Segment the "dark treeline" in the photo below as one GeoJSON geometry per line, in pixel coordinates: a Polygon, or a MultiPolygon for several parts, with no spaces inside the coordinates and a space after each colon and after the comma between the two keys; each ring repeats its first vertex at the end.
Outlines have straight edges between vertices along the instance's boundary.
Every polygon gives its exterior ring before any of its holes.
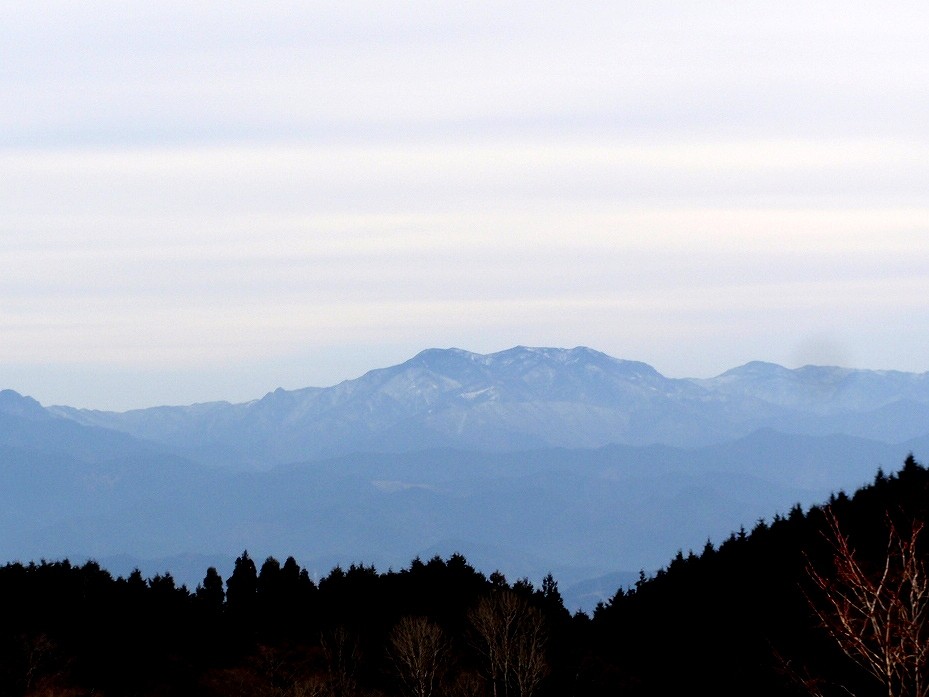
{"type": "MultiPolygon", "coordinates": [[[[78,566],[65,561],[0,567],[0,695],[167,695],[317,697],[384,695],[501,697],[712,694],[716,695],[887,694],[914,695],[904,674],[882,681],[850,658],[854,654],[829,627],[833,586],[844,579],[836,531],[853,545],[856,559],[869,577],[894,567],[888,560],[888,540],[903,540],[925,520],[929,501],[929,472],[910,458],[899,472],[889,476],[879,472],[873,484],[805,512],[798,508],[696,552],[679,553],[666,568],[601,604],[591,617],[566,611],[555,581],[549,575],[537,589],[526,580],[510,582],[497,572],[488,577],[472,568],[461,555],[414,562],[405,570],[382,572],[363,565],[334,569],[316,584],[294,559],[257,561],[243,552],[227,580],[210,568],[196,590],[176,585],[171,576],[114,578],[93,562],[78,566]]],[[[912,596],[920,580],[912,575],[897,585],[912,596]]],[[[927,641],[921,618],[913,632],[917,643],[927,641]]],[[[907,547],[899,545],[890,562],[905,560],[907,547]]],[[[926,549],[917,548],[920,566],[926,549]]]]}
{"type": "Polygon", "coordinates": [[[25,565],[8,563],[0,572],[0,695],[258,695],[467,694],[530,695],[552,677],[553,661],[573,623],[550,576],[536,589],[525,579],[511,584],[497,572],[488,578],[473,569],[461,555],[415,562],[402,571],[381,573],[362,564],[335,570],[315,584],[291,557],[282,564],[270,557],[258,566],[245,551],[225,584],[212,567],[196,590],[176,586],[170,574],[145,580],[138,572],[116,580],[93,561],[77,567],[66,561],[25,565]],[[430,691],[411,691],[410,683],[429,673],[430,691]]]}

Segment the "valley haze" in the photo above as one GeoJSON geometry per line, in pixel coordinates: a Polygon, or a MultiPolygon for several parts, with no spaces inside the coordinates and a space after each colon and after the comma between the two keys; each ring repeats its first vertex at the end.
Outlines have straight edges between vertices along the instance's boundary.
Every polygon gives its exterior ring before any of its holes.
{"type": "Polygon", "coordinates": [[[709,379],[666,378],[646,363],[614,358],[590,348],[518,348],[485,355],[457,349],[427,349],[399,365],[378,369],[331,387],[274,391],[247,403],[218,402],[111,412],[42,405],[9,389],[0,393],[0,454],[2,458],[0,554],[4,559],[95,558],[122,574],[137,566],[152,574],[167,570],[194,586],[208,564],[229,570],[232,558],[246,548],[257,555],[296,556],[321,576],[336,564],[359,562],[400,569],[413,558],[462,552],[481,569],[537,579],[551,570],[562,582],[571,603],[586,607],[634,578],[639,569],[655,570],[680,549],[697,548],[794,506],[818,503],[838,488],[856,488],[873,477],[879,466],[892,471],[910,451],[918,457],[929,449],[929,375],[816,366],[789,369],[771,363],[751,362],[709,379]]]}

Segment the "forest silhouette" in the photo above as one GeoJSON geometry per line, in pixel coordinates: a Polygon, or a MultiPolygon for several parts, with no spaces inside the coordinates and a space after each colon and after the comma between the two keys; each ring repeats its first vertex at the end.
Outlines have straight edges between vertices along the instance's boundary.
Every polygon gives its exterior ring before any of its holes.
{"type": "Polygon", "coordinates": [[[926,541],[919,535],[929,505],[929,471],[910,457],[898,472],[888,475],[879,470],[873,482],[850,495],[839,491],[827,502],[804,511],[799,506],[697,551],[679,552],[664,569],[618,592],[589,615],[566,610],[555,579],[549,574],[537,588],[526,579],[510,581],[497,571],[488,576],[474,569],[462,555],[413,561],[405,569],[382,571],[363,564],[335,568],[317,582],[294,559],[257,561],[245,550],[227,580],[210,567],[196,589],[178,586],[170,575],[114,577],[93,561],[77,566],[66,560],[8,564],[0,569],[0,696],[226,695],[292,697],[409,696],[422,697],[465,695],[502,697],[706,694],[723,695],[925,695],[927,636],[919,590],[925,590],[926,541]],[[872,672],[834,622],[850,592],[848,566],[853,561],[865,581],[876,578],[888,604],[884,617],[864,617],[860,649],[873,649],[867,627],[877,626],[896,643],[880,650],[901,669],[885,680],[872,672]]]}

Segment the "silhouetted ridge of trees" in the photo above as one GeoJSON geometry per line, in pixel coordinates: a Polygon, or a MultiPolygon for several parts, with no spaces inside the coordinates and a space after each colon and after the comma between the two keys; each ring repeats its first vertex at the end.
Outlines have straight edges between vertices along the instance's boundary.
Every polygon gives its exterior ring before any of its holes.
{"type": "MultiPolygon", "coordinates": [[[[413,561],[407,569],[382,573],[369,566],[336,567],[317,585],[292,557],[282,564],[270,557],[258,567],[246,551],[238,559],[225,584],[214,567],[207,570],[203,581],[194,591],[176,585],[169,573],[145,580],[137,570],[125,578],[114,578],[92,561],[78,567],[66,561],[5,565],[0,572],[0,695],[57,694],[299,695],[401,694],[407,677],[397,666],[397,627],[422,628],[427,626],[440,632],[444,648],[434,695],[494,681],[511,680],[505,693],[516,697],[537,694],[538,683],[530,690],[517,688],[514,676],[497,677],[484,668],[472,615],[484,600],[506,596],[514,601],[518,616],[527,615],[538,621],[537,633],[547,633],[571,622],[551,576],[537,590],[525,579],[511,584],[499,573],[489,579],[472,568],[461,555],[413,561]]],[[[541,648],[535,663],[545,666],[537,683],[548,678],[549,653],[541,648]]]]}
{"type": "MultiPolygon", "coordinates": [[[[679,552],[664,569],[618,592],[591,615],[569,614],[551,575],[537,588],[526,580],[509,581],[498,572],[485,577],[460,556],[413,560],[406,569],[383,572],[362,564],[338,567],[315,583],[293,558],[258,561],[243,551],[227,580],[211,567],[195,590],[177,585],[169,573],[144,579],[138,571],[116,579],[92,561],[78,566],[65,561],[8,564],[0,569],[0,695],[204,695],[348,697],[352,695],[476,696],[495,697],[713,694],[718,695],[887,695],[882,679],[855,662],[855,648],[829,627],[838,591],[882,571],[907,593],[916,587],[926,558],[926,542],[919,534],[929,506],[929,472],[910,457],[898,473],[883,474],[851,496],[838,491],[827,503],[804,512],[799,506],[697,551],[679,552]],[[861,570],[861,579],[849,578],[848,569],[861,570]]],[[[896,695],[919,694],[924,665],[914,653],[905,667],[886,680],[896,695]]],[[[910,603],[897,606],[893,639],[906,649],[929,641],[920,621],[904,627],[910,603]]]]}
{"type": "Polygon", "coordinates": [[[910,456],[899,473],[887,476],[880,470],[873,483],[850,495],[838,491],[825,506],[814,506],[805,514],[798,506],[768,522],[759,520],[750,532],[735,532],[716,547],[709,542],[699,554],[679,552],[667,567],[599,606],[593,616],[590,653],[600,665],[608,665],[609,677],[592,673],[592,681],[600,687],[587,694],[615,694],[618,679],[627,695],[678,694],[701,687],[716,695],[773,695],[810,694],[812,681],[822,695],[887,695],[844,656],[812,612],[810,568],[833,574],[834,550],[829,539],[826,516],[832,514],[865,562],[875,570],[886,556],[889,516],[901,529],[926,520],[929,509],[929,472],[910,456]]]}

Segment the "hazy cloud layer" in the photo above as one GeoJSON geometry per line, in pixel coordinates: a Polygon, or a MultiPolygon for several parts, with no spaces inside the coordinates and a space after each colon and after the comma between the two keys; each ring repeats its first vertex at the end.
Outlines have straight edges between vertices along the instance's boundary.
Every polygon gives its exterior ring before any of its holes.
{"type": "Polygon", "coordinates": [[[753,358],[786,363],[821,362],[922,371],[929,369],[929,90],[928,6],[893,2],[876,10],[836,3],[588,3],[256,3],[12,2],[0,9],[0,331],[0,382],[44,401],[113,408],[222,398],[246,400],[276,386],[324,385],[397,361],[428,345],[491,351],[517,344],[590,345],[615,355],[648,361],[670,375],[711,375],[753,358]]]}

